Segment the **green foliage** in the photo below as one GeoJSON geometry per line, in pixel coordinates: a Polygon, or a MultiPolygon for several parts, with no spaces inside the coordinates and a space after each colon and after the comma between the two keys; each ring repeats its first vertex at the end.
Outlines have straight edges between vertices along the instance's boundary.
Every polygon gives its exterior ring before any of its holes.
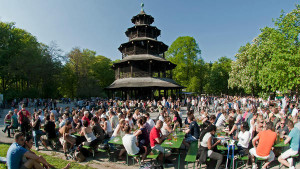
{"type": "Polygon", "coordinates": [[[229,72],[231,71],[231,64],[232,60],[226,57],[221,57],[218,61],[214,62],[210,67],[210,75],[208,79],[206,86],[205,84],[205,89],[206,93],[215,94],[229,94],[228,87],[229,72]]]}
{"type": "Polygon", "coordinates": [[[40,97],[44,98],[73,97],[105,96],[103,89],[109,85],[114,79],[114,71],[109,67],[113,64],[111,60],[103,56],[96,56],[96,52],[88,49],[81,50],[78,48],[74,48],[67,56],[63,56],[55,43],[51,43],[49,46],[38,42],[34,36],[22,29],[16,28],[14,23],[8,23],[0,22],[0,93],[3,93],[6,100],[10,100],[14,98],[21,98],[25,97],[34,98],[40,97]]]}
{"type": "Polygon", "coordinates": [[[17,97],[35,97],[39,96],[44,97],[55,96],[59,94],[56,91],[56,87],[55,83],[56,79],[55,77],[59,72],[61,67],[61,63],[53,60],[49,51],[50,47],[45,45],[38,42],[36,38],[29,33],[22,29],[16,28],[13,23],[8,23],[0,22],[0,93],[4,93],[6,99],[11,99],[17,97]]]}
{"type": "Polygon", "coordinates": [[[201,82],[203,79],[203,77],[200,71],[201,70],[203,70],[204,65],[204,61],[200,58],[201,50],[200,50],[198,45],[193,37],[185,36],[183,37],[178,37],[172,44],[166,54],[168,60],[177,65],[175,69],[173,71],[173,79],[174,79],[180,84],[184,86],[186,86],[188,91],[197,92],[201,92],[204,85],[201,86],[201,82]]]}
{"type": "Polygon", "coordinates": [[[82,50],[78,48],[75,48],[67,55],[68,59],[61,76],[65,78],[61,80],[63,84],[62,83],[60,90],[63,96],[70,97],[82,97],[101,96],[105,96],[103,89],[114,81],[114,71],[110,68],[112,65],[112,61],[105,57],[100,55],[96,55],[96,52],[88,49],[84,49],[82,50]]]}
{"type": "Polygon", "coordinates": [[[254,40],[252,44],[246,44],[246,46],[241,47],[239,52],[236,56],[236,60],[232,65],[229,82],[230,87],[238,87],[243,89],[248,93],[264,95],[264,93],[279,91],[286,94],[289,91],[298,90],[300,83],[300,50],[299,44],[300,30],[300,6],[296,4],[296,9],[287,14],[283,13],[274,21],[275,27],[273,28],[266,27],[261,30],[261,34],[256,38],[254,40]]]}

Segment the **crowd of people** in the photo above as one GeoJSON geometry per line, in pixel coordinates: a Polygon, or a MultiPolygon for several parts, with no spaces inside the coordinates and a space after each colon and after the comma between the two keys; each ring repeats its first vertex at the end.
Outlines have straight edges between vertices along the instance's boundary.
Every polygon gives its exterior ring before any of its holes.
{"type": "Polygon", "coordinates": [[[264,100],[260,98],[248,97],[215,97],[197,96],[184,99],[163,98],[159,101],[151,100],[106,100],[98,98],[91,100],[82,100],[76,101],[76,106],[63,108],[48,104],[44,104],[41,110],[38,105],[33,112],[29,112],[24,104],[21,109],[14,109],[8,113],[4,119],[7,123],[3,132],[7,132],[10,138],[12,131],[20,129],[20,134],[15,134],[15,141],[10,148],[7,154],[9,168],[15,168],[10,159],[25,156],[27,160],[34,161],[29,165],[21,159],[17,165],[32,168],[33,164],[51,168],[50,164],[41,157],[25,155],[30,150],[33,142],[37,151],[42,144],[44,149],[58,150],[60,143],[67,160],[69,151],[73,149],[81,150],[83,146],[88,146],[95,150],[100,145],[106,144],[115,137],[122,137],[123,147],[119,152],[118,159],[122,159],[125,152],[131,155],[142,155],[142,162],[153,149],[161,152],[157,160],[173,163],[168,158],[174,150],[164,149],[161,144],[180,127],[185,134],[185,138],[182,143],[182,147],[187,150],[192,142],[200,141],[197,158],[198,164],[205,163],[208,156],[213,161],[216,169],[220,168],[224,163],[224,155],[217,150],[217,145],[224,144],[222,137],[217,137],[224,132],[231,140],[236,140],[238,148],[236,154],[250,157],[249,163],[253,169],[257,167],[254,161],[254,157],[259,157],[268,160],[262,168],[266,168],[275,158],[275,154],[280,155],[277,160],[282,164],[290,168],[294,167],[291,156],[298,154],[300,139],[300,127],[297,101],[287,97],[277,100],[264,100]],[[290,148],[283,153],[273,150],[274,144],[283,140],[285,144],[290,143],[290,148]],[[187,106],[186,118],[182,111],[181,106],[187,106]],[[159,112],[158,117],[151,118],[152,112],[159,112]]]}

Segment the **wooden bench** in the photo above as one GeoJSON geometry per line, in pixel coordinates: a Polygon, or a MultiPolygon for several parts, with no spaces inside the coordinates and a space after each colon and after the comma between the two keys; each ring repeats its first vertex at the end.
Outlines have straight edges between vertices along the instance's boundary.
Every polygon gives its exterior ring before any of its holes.
{"type": "Polygon", "coordinates": [[[156,160],[160,153],[158,150],[152,149],[152,150],[147,156],[147,158],[151,159],[151,161],[154,160],[156,160]]]}
{"type": "Polygon", "coordinates": [[[195,168],[195,164],[198,150],[198,141],[195,141],[191,143],[187,154],[185,158],[186,166],[186,168],[188,168],[188,164],[189,162],[194,163],[193,168],[195,168]]]}
{"type": "Polygon", "coordinates": [[[139,166],[141,163],[141,159],[140,155],[131,155],[127,153],[125,154],[127,154],[126,158],[127,156],[126,160],[127,158],[126,162],[129,167],[129,156],[132,157],[132,162],[134,166],[135,163],[135,157],[138,157],[139,159],[139,166]]]}
{"type": "Polygon", "coordinates": [[[249,158],[248,154],[247,156],[244,156],[238,157],[235,163],[235,168],[237,168],[239,163],[243,163],[244,164],[248,162],[249,158]]]}
{"type": "MultiPolygon", "coordinates": [[[[95,156],[95,149],[89,146],[88,146],[85,145],[81,147],[84,148],[92,152],[93,159],[95,156]]],[[[108,150],[106,150],[98,148],[97,151],[100,152],[108,152],[108,150]]]]}

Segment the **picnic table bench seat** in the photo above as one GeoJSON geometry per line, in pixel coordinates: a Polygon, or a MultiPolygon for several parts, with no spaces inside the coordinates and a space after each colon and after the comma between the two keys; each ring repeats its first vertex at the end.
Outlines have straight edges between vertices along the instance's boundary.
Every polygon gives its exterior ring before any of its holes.
{"type": "Polygon", "coordinates": [[[185,158],[186,166],[187,169],[188,167],[188,163],[190,162],[194,163],[194,167],[192,168],[195,168],[195,164],[198,150],[198,141],[195,141],[191,143],[189,149],[185,158]]]}

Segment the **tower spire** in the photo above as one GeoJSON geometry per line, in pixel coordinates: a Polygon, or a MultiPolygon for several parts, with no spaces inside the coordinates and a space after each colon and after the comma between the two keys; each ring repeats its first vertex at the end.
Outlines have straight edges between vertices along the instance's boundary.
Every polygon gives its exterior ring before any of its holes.
{"type": "Polygon", "coordinates": [[[141,12],[139,13],[145,14],[144,8],[144,4],[142,0],[141,7],[141,12]]]}

